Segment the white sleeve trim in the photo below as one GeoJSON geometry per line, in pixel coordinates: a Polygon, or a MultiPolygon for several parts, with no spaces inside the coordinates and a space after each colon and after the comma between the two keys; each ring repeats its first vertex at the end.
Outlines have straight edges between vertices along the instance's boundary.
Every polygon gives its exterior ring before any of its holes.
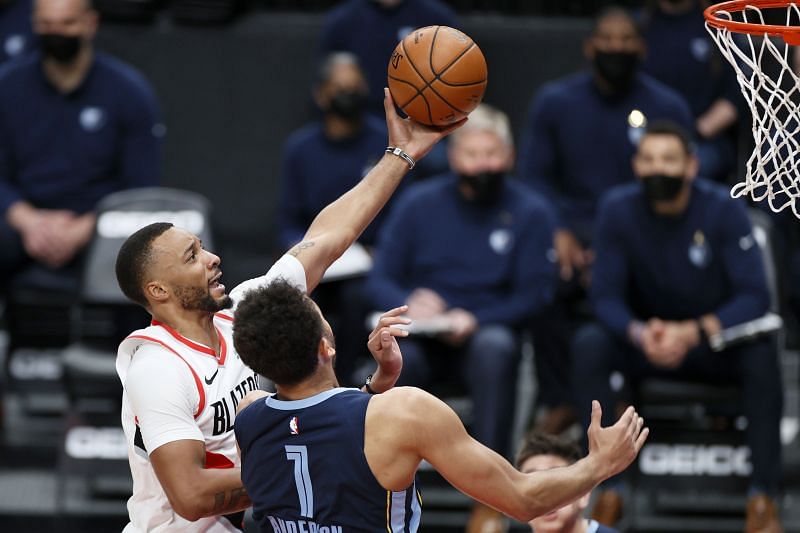
{"type": "Polygon", "coordinates": [[[191,371],[184,361],[160,346],[145,344],[136,353],[128,370],[125,386],[125,390],[134,414],[137,418],[146,450],[150,454],[159,447],[167,443],[179,440],[194,440],[205,441],[203,434],[193,417],[200,402],[199,392],[191,371]]]}
{"type": "Polygon", "coordinates": [[[302,264],[297,258],[291,255],[284,254],[269,270],[265,275],[245,281],[238,285],[231,291],[230,296],[234,303],[234,309],[249,291],[268,284],[277,279],[282,279],[288,282],[304,292],[307,292],[306,273],[302,264]]]}

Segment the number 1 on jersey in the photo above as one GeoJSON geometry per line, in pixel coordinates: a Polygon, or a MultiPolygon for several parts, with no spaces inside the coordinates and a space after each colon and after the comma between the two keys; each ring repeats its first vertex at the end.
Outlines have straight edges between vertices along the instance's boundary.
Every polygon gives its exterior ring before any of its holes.
{"type": "Polygon", "coordinates": [[[300,516],[307,518],[313,518],[313,492],[309,472],[309,466],[307,448],[305,445],[285,445],[286,455],[287,459],[294,462],[294,475],[300,503],[300,516]]]}

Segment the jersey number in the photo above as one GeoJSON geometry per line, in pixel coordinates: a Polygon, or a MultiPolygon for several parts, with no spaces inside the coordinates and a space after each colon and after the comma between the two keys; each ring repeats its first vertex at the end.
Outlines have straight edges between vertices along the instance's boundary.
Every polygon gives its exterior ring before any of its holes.
{"type": "Polygon", "coordinates": [[[300,505],[300,513],[302,517],[309,518],[313,518],[313,492],[309,472],[309,465],[307,449],[306,445],[285,445],[287,459],[294,462],[294,474],[300,505]]]}

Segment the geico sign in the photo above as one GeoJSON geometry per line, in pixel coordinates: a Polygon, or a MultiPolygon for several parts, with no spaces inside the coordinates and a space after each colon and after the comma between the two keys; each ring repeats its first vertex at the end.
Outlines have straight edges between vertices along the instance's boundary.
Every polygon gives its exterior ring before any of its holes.
{"type": "Polygon", "coordinates": [[[155,222],[168,222],[195,234],[201,233],[204,225],[204,216],[196,210],[182,210],[180,211],[109,211],[101,214],[97,223],[97,230],[99,235],[106,238],[125,238],[143,227],[155,222]]]}
{"type": "Polygon", "coordinates": [[[749,460],[750,456],[750,450],[747,446],[709,445],[675,444],[647,444],[640,453],[639,466],[640,470],[644,475],[701,476],[729,476],[733,475],[747,477],[752,473],[752,466],[749,460]]]}
{"type": "Polygon", "coordinates": [[[65,449],[68,456],[77,459],[127,459],[127,446],[124,433],[121,428],[109,427],[100,427],[78,426],[69,430],[65,440],[65,449]]]}

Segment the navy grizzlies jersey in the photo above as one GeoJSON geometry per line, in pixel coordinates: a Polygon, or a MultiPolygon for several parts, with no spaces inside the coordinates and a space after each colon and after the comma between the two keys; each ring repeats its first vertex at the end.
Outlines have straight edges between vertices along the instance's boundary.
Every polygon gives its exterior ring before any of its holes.
{"type": "Polygon", "coordinates": [[[364,430],[366,411],[371,396],[356,389],[337,388],[298,401],[283,401],[270,397],[258,400],[246,408],[236,417],[234,429],[242,454],[242,481],[253,503],[253,515],[262,532],[287,533],[339,533],[384,531],[390,533],[409,533],[418,531],[421,512],[420,499],[414,482],[406,491],[392,492],[382,488],[371,472],[364,454],[364,430]]]}

